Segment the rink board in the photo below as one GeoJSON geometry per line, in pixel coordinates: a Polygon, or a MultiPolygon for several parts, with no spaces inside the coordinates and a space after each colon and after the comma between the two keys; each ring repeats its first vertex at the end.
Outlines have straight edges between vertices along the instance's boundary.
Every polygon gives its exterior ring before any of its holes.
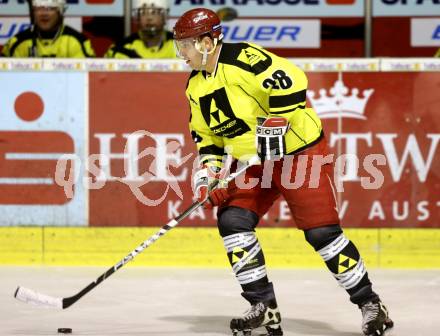
{"type": "MultiPolygon", "coordinates": [[[[123,258],[143,241],[147,239],[159,229],[157,228],[75,228],[37,227],[9,227],[0,229],[0,265],[48,265],[71,266],[111,266],[123,258]]],[[[440,268],[440,229],[345,229],[346,236],[355,242],[369,267],[390,268],[440,268]]],[[[140,266],[214,267],[229,267],[221,238],[215,228],[198,228],[178,227],[171,231],[135,258],[129,265],[140,266]]],[[[302,231],[290,228],[262,228],[257,231],[260,242],[264,249],[268,266],[276,268],[317,268],[323,266],[323,262],[304,239],[302,231]]]]}

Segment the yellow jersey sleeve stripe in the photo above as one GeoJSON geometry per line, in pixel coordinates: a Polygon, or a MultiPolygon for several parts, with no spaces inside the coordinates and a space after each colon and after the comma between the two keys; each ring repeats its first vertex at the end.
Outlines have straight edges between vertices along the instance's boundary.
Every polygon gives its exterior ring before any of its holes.
{"type": "Polygon", "coordinates": [[[218,155],[202,155],[199,151],[200,159],[200,164],[203,166],[220,167],[220,169],[223,165],[223,154],[222,156],[218,155]]]}
{"type": "Polygon", "coordinates": [[[201,155],[209,155],[223,156],[224,154],[224,149],[213,144],[212,145],[201,147],[200,146],[199,153],[201,155]]]}
{"type": "Polygon", "coordinates": [[[200,161],[202,165],[211,166],[216,166],[221,167],[223,164],[223,157],[208,157],[202,156],[200,160],[200,161]]]}

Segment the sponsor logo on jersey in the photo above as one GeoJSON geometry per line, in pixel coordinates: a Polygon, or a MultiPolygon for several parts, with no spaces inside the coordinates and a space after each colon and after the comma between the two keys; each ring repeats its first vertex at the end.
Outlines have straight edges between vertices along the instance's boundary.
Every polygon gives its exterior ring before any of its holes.
{"type": "Polygon", "coordinates": [[[250,127],[241,119],[236,117],[233,111],[227,96],[226,90],[222,88],[200,98],[200,105],[201,111],[206,123],[215,134],[223,137],[232,138],[243,134],[250,131],[250,127]]]}

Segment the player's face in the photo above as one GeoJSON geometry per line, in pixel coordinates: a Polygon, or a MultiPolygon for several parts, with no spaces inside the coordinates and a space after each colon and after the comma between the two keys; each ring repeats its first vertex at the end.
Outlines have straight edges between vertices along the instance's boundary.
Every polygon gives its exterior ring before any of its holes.
{"type": "Polygon", "coordinates": [[[195,70],[206,70],[202,64],[203,54],[206,50],[208,53],[208,60],[212,57],[212,53],[215,47],[212,43],[211,37],[204,36],[206,37],[196,39],[194,38],[190,38],[182,40],[175,40],[175,43],[177,56],[185,60],[190,67],[195,70]]]}
{"type": "Polygon", "coordinates": [[[56,30],[58,26],[61,21],[61,15],[57,7],[33,7],[33,9],[35,24],[41,31],[48,32],[56,30]]]}
{"type": "Polygon", "coordinates": [[[197,50],[195,45],[197,41],[193,38],[186,39],[180,40],[175,40],[176,51],[178,56],[186,61],[186,64],[190,66],[193,70],[200,70],[201,68],[202,54],[197,50]]]}
{"type": "Polygon", "coordinates": [[[150,35],[154,35],[162,31],[165,25],[165,13],[163,9],[157,8],[151,8],[146,7],[139,9],[138,16],[139,14],[139,26],[140,30],[150,35]]]}

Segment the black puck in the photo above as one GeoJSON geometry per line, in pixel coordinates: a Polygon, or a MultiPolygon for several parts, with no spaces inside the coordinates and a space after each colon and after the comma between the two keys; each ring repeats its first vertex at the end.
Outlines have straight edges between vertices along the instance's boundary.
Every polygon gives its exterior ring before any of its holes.
{"type": "Polygon", "coordinates": [[[72,333],[72,329],[70,328],[58,328],[58,333],[63,333],[67,334],[68,333],[72,333]]]}

